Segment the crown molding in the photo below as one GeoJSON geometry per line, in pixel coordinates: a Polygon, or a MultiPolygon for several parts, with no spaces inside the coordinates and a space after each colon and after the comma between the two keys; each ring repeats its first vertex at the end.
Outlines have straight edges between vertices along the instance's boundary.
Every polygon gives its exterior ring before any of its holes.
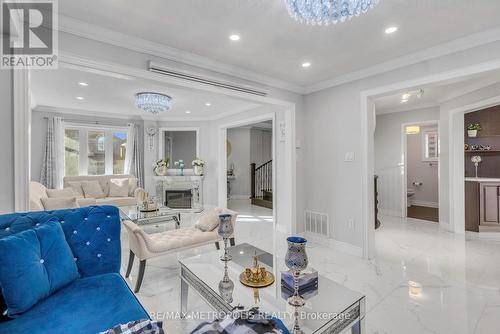
{"type": "Polygon", "coordinates": [[[193,53],[171,47],[144,39],[128,35],[112,30],[87,23],[76,19],[61,15],[59,18],[59,25],[58,30],[69,34],[125,48],[145,54],[149,54],[170,60],[232,76],[300,94],[305,93],[305,87],[291,83],[236,66],[221,62],[193,53]]]}
{"type": "Polygon", "coordinates": [[[500,28],[494,28],[470,35],[445,43],[407,55],[393,59],[389,61],[357,71],[352,72],[329,79],[306,87],[305,93],[308,94],[318,91],[355,81],[412,65],[435,58],[444,56],[476,47],[495,42],[500,41],[500,28]]]}
{"type": "Polygon", "coordinates": [[[205,117],[189,116],[170,116],[166,115],[162,116],[158,116],[146,114],[134,115],[125,115],[122,113],[115,113],[107,111],[101,111],[85,109],[60,107],[45,105],[37,105],[31,110],[35,112],[56,113],[64,115],[70,115],[85,116],[107,118],[126,120],[137,120],[139,119],[149,121],[156,121],[160,122],[165,121],[179,121],[187,122],[185,121],[198,122],[203,121],[203,122],[220,120],[221,119],[257,108],[261,107],[255,105],[236,108],[229,112],[225,112],[205,117]]]}
{"type": "Polygon", "coordinates": [[[376,115],[378,116],[396,113],[402,112],[406,112],[420,110],[434,108],[439,108],[439,104],[435,102],[428,102],[430,103],[425,103],[414,105],[410,105],[392,108],[379,110],[376,110],[376,115]]]}

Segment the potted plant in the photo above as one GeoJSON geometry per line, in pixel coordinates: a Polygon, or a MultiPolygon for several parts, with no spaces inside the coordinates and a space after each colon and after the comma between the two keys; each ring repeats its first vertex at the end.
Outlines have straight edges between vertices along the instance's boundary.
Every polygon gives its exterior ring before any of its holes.
{"type": "Polygon", "coordinates": [[[170,159],[160,159],[153,164],[153,170],[157,176],[165,176],[168,174],[169,160],[170,159]]]}
{"type": "Polygon", "coordinates": [[[480,123],[471,123],[467,125],[468,136],[471,137],[475,137],[477,136],[477,132],[481,130],[482,129],[480,123]]]}
{"type": "Polygon", "coordinates": [[[205,162],[202,160],[198,158],[197,158],[191,162],[194,170],[194,174],[198,176],[200,176],[204,175],[204,168],[205,162]]]}

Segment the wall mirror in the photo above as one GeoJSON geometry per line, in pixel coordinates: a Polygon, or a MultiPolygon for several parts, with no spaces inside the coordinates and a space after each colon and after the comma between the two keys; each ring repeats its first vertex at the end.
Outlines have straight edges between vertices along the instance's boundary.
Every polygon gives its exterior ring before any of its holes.
{"type": "Polygon", "coordinates": [[[174,163],[182,160],[185,166],[184,169],[187,170],[192,169],[191,162],[199,156],[199,128],[159,128],[159,159],[164,159],[169,161],[169,169],[179,169],[179,167],[174,163]]]}

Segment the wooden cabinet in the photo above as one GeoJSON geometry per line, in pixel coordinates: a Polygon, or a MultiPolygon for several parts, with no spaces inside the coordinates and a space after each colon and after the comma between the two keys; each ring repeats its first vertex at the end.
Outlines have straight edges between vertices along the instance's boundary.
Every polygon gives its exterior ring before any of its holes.
{"type": "Polygon", "coordinates": [[[500,183],[480,183],[480,224],[500,224],[500,183]]]}
{"type": "Polygon", "coordinates": [[[465,184],[465,230],[473,232],[479,232],[480,216],[480,203],[479,198],[480,188],[478,182],[466,181],[465,184]]]}

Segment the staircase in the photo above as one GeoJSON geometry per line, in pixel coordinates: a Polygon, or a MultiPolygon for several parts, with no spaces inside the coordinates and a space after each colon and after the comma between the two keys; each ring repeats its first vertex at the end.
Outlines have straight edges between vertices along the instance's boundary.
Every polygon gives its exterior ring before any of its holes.
{"type": "Polygon", "coordinates": [[[255,163],[251,163],[251,204],[272,209],[273,207],[273,197],[272,164],[272,160],[271,160],[257,167],[255,163]]]}

